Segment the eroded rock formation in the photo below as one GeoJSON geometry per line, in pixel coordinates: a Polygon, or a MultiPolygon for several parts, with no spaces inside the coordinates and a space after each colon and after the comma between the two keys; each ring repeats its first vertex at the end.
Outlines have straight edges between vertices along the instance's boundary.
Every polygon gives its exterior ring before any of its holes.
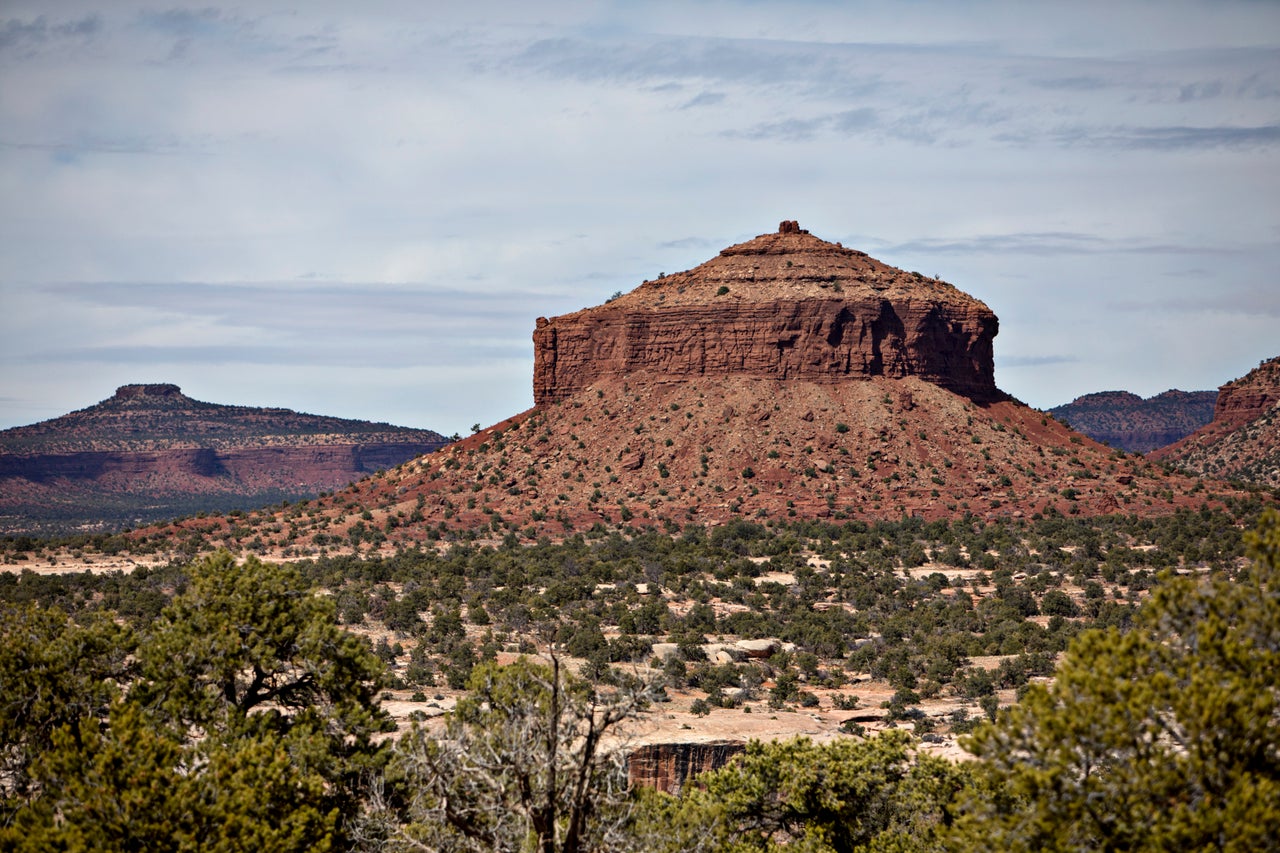
{"type": "Polygon", "coordinates": [[[628,759],[628,771],[631,784],[645,786],[670,794],[677,794],[686,781],[702,773],[723,767],[735,756],[743,752],[746,746],[740,741],[717,740],[708,742],[660,743],[644,745],[632,752],[628,759]]]}
{"type": "Polygon", "coordinates": [[[992,343],[998,329],[997,318],[985,304],[944,282],[890,267],[862,253],[816,238],[788,220],[776,232],[724,249],[717,257],[689,271],[662,277],[600,306],[549,319],[538,318],[535,333],[534,397],[539,405],[565,399],[601,378],[641,375],[654,382],[675,382],[701,377],[731,376],[833,382],[881,376],[892,378],[916,377],[981,402],[1000,398],[994,382],[992,343]]]}
{"type": "Polygon", "coordinates": [[[1262,416],[1280,401],[1280,356],[1262,362],[1246,376],[1220,386],[1212,422],[1226,429],[1237,428],[1262,416]]]}

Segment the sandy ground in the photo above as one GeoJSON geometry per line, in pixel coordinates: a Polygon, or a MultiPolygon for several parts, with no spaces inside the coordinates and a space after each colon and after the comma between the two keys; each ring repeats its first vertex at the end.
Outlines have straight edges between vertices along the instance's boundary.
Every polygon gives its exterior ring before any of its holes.
{"type": "MultiPolygon", "coordinates": [[[[818,708],[770,709],[766,700],[753,701],[734,709],[712,708],[710,713],[700,716],[689,712],[693,701],[706,695],[697,691],[669,691],[672,701],[661,703],[622,734],[629,747],[661,743],[703,743],[719,741],[781,740],[802,735],[820,743],[851,736],[840,731],[840,725],[851,718],[863,726],[868,735],[894,727],[883,720],[886,711],[879,706],[893,695],[893,689],[885,682],[863,681],[841,692],[859,697],[859,707],[854,710],[838,710],[830,705],[830,695],[823,691],[823,703],[818,708]]],[[[382,705],[396,720],[399,732],[408,731],[415,719],[431,730],[440,726],[444,714],[454,707],[460,692],[442,689],[428,689],[425,701],[412,701],[413,690],[388,691],[382,705]]],[[[957,744],[957,738],[946,731],[947,717],[958,708],[966,708],[972,718],[982,714],[975,704],[949,698],[922,701],[919,706],[938,726],[938,742],[920,741],[921,750],[953,760],[967,760],[970,756],[957,744]]],[[[1001,706],[1013,703],[1013,691],[1000,691],[1001,706]]],[[[1000,658],[975,662],[975,664],[996,667],[1000,658]]],[[[906,720],[898,724],[910,732],[914,724],[906,720]]]]}
{"type": "Polygon", "coordinates": [[[42,575],[83,573],[87,571],[96,574],[106,574],[119,571],[128,573],[141,566],[151,568],[166,565],[171,561],[169,555],[159,556],[152,555],[134,557],[93,555],[78,558],[68,554],[59,554],[51,557],[30,558],[13,563],[0,564],[0,571],[18,574],[28,570],[42,575]]]}

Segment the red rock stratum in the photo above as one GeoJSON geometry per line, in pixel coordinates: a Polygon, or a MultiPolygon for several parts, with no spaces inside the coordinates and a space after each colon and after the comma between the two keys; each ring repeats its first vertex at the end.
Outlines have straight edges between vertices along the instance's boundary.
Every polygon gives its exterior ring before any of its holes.
{"type": "Polygon", "coordinates": [[[918,378],[979,402],[999,398],[993,375],[993,341],[998,329],[997,318],[986,305],[947,283],[890,267],[862,253],[819,239],[792,222],[782,222],[780,230],[725,249],[717,257],[689,271],[659,278],[603,305],[550,319],[538,318],[535,333],[534,397],[538,406],[564,400],[603,377],[620,378],[643,370],[651,382],[677,382],[729,376],[798,381],[839,382],[875,377],[918,378]]]}

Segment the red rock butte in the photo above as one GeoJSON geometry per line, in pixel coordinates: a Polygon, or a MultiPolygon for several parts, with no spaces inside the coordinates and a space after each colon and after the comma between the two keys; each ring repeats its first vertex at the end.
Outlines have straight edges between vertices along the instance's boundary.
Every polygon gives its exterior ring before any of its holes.
{"type": "Polygon", "coordinates": [[[535,322],[534,398],[538,406],[563,400],[605,378],[643,377],[652,382],[678,382],[701,377],[732,376],[835,383],[879,376],[894,378],[916,377],[982,403],[1003,398],[994,383],[993,344],[999,320],[983,302],[944,282],[891,267],[860,252],[817,238],[791,221],[783,221],[778,231],[723,249],[718,256],[690,270],[658,278],[599,306],[535,322]]]}

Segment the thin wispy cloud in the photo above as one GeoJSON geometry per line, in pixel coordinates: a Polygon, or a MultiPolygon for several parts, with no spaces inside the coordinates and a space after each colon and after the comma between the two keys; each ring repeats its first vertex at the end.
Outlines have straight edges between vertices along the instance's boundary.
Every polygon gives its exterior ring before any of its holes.
{"type": "Polygon", "coordinates": [[[0,52],[12,52],[28,55],[42,47],[68,40],[82,43],[91,39],[102,31],[102,17],[96,14],[90,14],[77,19],[52,23],[44,14],[31,19],[11,18],[0,23],[0,52]]]}
{"type": "Polygon", "coordinates": [[[719,105],[725,101],[727,96],[721,92],[702,92],[681,105],[680,109],[685,110],[719,105]]]}
{"type": "MultiPolygon", "coordinates": [[[[449,368],[482,363],[524,361],[528,354],[521,348],[507,342],[475,341],[465,352],[446,349],[435,352],[389,352],[382,348],[365,348],[343,352],[325,348],[252,345],[213,345],[197,346],[167,345],[163,346],[127,345],[65,348],[40,357],[41,363],[90,365],[94,364],[140,367],[161,363],[171,366],[201,365],[261,365],[265,367],[335,367],[365,369],[393,367],[400,370],[420,367],[449,368]]],[[[34,362],[35,358],[19,359],[19,364],[34,362]]]]}
{"type": "Polygon", "coordinates": [[[1038,367],[1078,363],[1079,359],[1076,355],[1058,354],[1056,355],[1026,356],[1006,355],[997,356],[995,360],[999,367],[1012,369],[1038,367]]]}
{"type": "Polygon", "coordinates": [[[1215,246],[1175,244],[1154,244],[1132,239],[1116,239],[1093,234],[1061,232],[996,234],[953,238],[931,238],[911,241],[889,247],[889,251],[905,254],[1017,254],[1041,256],[1096,254],[1129,254],[1171,256],[1186,255],[1220,255],[1246,252],[1253,248],[1231,244],[1215,246]]]}
{"type": "Polygon", "coordinates": [[[1280,144],[1280,123],[1251,127],[1229,126],[1207,127],[1174,126],[1160,127],[1117,127],[1069,130],[1056,134],[1059,144],[1073,146],[1158,151],[1178,150],[1182,149],[1203,150],[1218,148],[1269,148],[1280,144]]]}
{"type": "Polygon", "coordinates": [[[1280,318],[1280,303],[1271,287],[1263,286],[1223,292],[1195,298],[1178,297],[1146,301],[1120,300],[1108,303],[1108,308],[1119,312],[1149,314],[1155,313],[1166,314],[1200,315],[1213,314],[1254,318],[1263,317],[1280,318]]]}
{"type": "Polygon", "coordinates": [[[764,122],[744,131],[726,131],[724,135],[730,138],[739,138],[755,140],[776,139],[796,141],[810,139],[819,133],[851,134],[867,132],[881,127],[879,114],[875,109],[861,108],[805,119],[793,118],[780,121],[764,122]]]}

